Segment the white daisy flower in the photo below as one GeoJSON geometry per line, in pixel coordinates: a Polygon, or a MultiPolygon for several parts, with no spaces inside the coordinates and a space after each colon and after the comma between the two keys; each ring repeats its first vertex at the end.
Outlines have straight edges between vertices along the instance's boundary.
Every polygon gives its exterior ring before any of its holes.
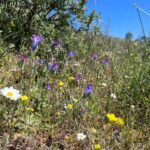
{"type": "Polygon", "coordinates": [[[5,87],[1,89],[0,90],[0,94],[6,97],[7,98],[9,98],[11,100],[15,100],[15,101],[20,98],[21,94],[20,95],[20,91],[15,89],[11,86],[12,87],[5,87]]]}
{"type": "Polygon", "coordinates": [[[86,135],[82,133],[77,133],[77,140],[80,140],[78,141],[83,140],[86,138],[86,135]]]}

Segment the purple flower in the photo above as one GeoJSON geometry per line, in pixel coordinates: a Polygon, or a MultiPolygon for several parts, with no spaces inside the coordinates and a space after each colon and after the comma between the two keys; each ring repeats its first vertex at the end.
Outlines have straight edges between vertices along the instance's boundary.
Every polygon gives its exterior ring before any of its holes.
{"type": "Polygon", "coordinates": [[[60,39],[56,39],[52,41],[52,46],[56,47],[60,46],[61,42],[60,39]]]}
{"type": "Polygon", "coordinates": [[[67,56],[70,57],[75,57],[76,55],[77,54],[73,51],[71,51],[67,53],[67,56]]]}
{"type": "Polygon", "coordinates": [[[98,57],[97,53],[93,53],[91,57],[91,60],[95,61],[98,57]]]}
{"type": "Polygon", "coordinates": [[[47,90],[49,90],[54,89],[55,85],[54,83],[46,82],[48,83],[44,83],[46,84],[44,85],[47,90]]]}
{"type": "Polygon", "coordinates": [[[76,74],[75,76],[75,80],[78,81],[81,79],[81,74],[76,74]]]}
{"type": "Polygon", "coordinates": [[[108,65],[109,61],[108,57],[105,57],[102,62],[102,63],[106,65],[107,63],[108,65]]]}
{"type": "Polygon", "coordinates": [[[55,62],[52,66],[52,71],[54,71],[58,69],[58,67],[59,67],[57,62],[55,62]]]}
{"type": "Polygon", "coordinates": [[[32,63],[35,65],[38,64],[38,60],[36,59],[34,59],[32,63]]]}
{"type": "Polygon", "coordinates": [[[47,70],[50,70],[51,68],[51,67],[50,63],[47,63],[46,66],[47,70]]]}
{"type": "Polygon", "coordinates": [[[34,36],[33,34],[31,38],[32,44],[33,42],[36,46],[37,45],[45,38],[43,36],[38,34],[34,34],[34,36]]]}
{"type": "Polygon", "coordinates": [[[92,91],[92,84],[87,84],[86,89],[85,87],[85,92],[86,94],[90,94],[92,91]]]}
{"type": "Polygon", "coordinates": [[[39,62],[40,64],[44,64],[44,59],[40,59],[39,62]]]}
{"type": "Polygon", "coordinates": [[[31,46],[32,50],[34,50],[38,47],[36,46],[45,38],[43,36],[38,34],[33,34],[35,35],[32,35],[31,39],[32,43],[31,46]]]}
{"type": "Polygon", "coordinates": [[[45,86],[46,89],[49,90],[51,89],[51,84],[49,83],[48,82],[45,86]]]}

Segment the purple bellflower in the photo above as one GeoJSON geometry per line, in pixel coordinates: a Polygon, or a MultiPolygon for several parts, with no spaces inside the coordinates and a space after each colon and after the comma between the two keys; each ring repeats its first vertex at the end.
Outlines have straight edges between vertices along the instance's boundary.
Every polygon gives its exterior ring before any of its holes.
{"type": "Polygon", "coordinates": [[[51,67],[52,71],[54,71],[58,69],[58,67],[59,67],[57,62],[56,62],[52,65],[52,69],[51,67]]]}
{"type": "Polygon", "coordinates": [[[51,68],[51,67],[50,63],[47,63],[46,66],[47,70],[50,70],[51,68]]]}
{"type": "Polygon", "coordinates": [[[75,80],[78,81],[81,79],[81,74],[76,74],[75,76],[75,80]]]}
{"type": "Polygon", "coordinates": [[[92,85],[93,84],[87,84],[86,88],[85,89],[85,93],[88,94],[92,93],[92,88],[93,90],[92,85]]]}
{"type": "Polygon", "coordinates": [[[69,51],[67,54],[68,57],[75,57],[76,55],[77,54],[73,51],[69,51]]]}
{"type": "Polygon", "coordinates": [[[36,46],[45,38],[43,36],[38,34],[34,34],[33,36],[32,34],[31,40],[32,44],[31,45],[32,50],[34,50],[38,47],[36,46]]]}
{"type": "Polygon", "coordinates": [[[110,62],[109,61],[108,57],[105,57],[102,62],[102,63],[106,65],[110,62]]]}

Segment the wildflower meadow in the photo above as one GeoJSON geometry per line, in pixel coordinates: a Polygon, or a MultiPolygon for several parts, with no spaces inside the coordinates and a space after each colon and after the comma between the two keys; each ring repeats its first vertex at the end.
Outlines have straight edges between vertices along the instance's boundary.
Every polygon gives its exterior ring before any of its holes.
{"type": "Polygon", "coordinates": [[[102,34],[100,28],[89,19],[97,20],[100,16],[92,11],[87,17],[84,8],[86,1],[80,0],[74,2],[58,0],[58,3],[50,0],[44,0],[46,2],[27,0],[25,4],[20,1],[16,4],[2,2],[0,9],[2,14],[0,21],[3,28],[0,31],[0,150],[150,150],[150,49],[150,42],[141,40],[119,39],[102,34]],[[81,27],[76,26],[76,22],[73,22],[74,19],[81,22],[81,27]],[[51,14],[46,9],[49,5],[51,14]]]}

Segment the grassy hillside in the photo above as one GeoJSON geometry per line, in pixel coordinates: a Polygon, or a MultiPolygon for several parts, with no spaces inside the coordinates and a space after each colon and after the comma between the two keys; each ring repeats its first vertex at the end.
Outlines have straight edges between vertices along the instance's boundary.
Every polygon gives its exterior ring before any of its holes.
{"type": "Polygon", "coordinates": [[[31,44],[23,46],[17,54],[14,48],[1,41],[1,56],[0,81],[0,149],[10,149],[31,150],[38,149],[45,150],[50,149],[55,150],[59,149],[74,150],[141,150],[150,150],[150,127],[149,129],[150,121],[150,57],[149,53],[150,49],[149,45],[131,42],[128,46],[125,40],[120,40],[113,38],[101,36],[97,36],[87,33],[82,32],[78,33],[71,32],[69,29],[65,36],[60,34],[60,38],[54,39],[47,37],[41,37],[42,33],[32,36],[31,44]]]}

